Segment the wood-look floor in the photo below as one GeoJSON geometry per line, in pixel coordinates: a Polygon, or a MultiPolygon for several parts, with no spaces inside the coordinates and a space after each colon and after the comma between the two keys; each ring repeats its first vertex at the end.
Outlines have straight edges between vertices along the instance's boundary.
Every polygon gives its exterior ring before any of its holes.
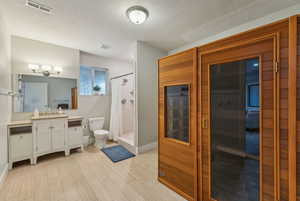
{"type": "Polygon", "coordinates": [[[22,165],[17,167],[10,171],[5,181],[0,190],[0,200],[3,201],[179,201],[184,199],[157,181],[157,151],[148,152],[118,163],[113,163],[101,152],[95,148],[91,147],[83,152],[74,152],[67,158],[60,154],[56,154],[40,160],[36,166],[22,165]]]}

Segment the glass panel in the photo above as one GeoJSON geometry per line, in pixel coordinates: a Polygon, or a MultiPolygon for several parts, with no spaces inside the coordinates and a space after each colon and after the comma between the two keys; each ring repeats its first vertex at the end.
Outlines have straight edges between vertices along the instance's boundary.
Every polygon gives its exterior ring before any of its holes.
{"type": "Polygon", "coordinates": [[[102,94],[106,94],[106,71],[103,71],[95,70],[95,85],[99,86],[100,88],[100,93],[102,94]]]}
{"type": "Polygon", "coordinates": [[[211,183],[212,197],[219,201],[259,201],[259,105],[259,59],[251,59],[222,64],[212,65],[210,70],[211,82],[211,158],[211,183]],[[249,91],[249,86],[253,86],[249,91]]]}
{"type": "Polygon", "coordinates": [[[176,86],[169,86],[165,87],[166,111],[166,137],[176,139],[185,142],[189,142],[189,85],[178,85],[176,86]]]}
{"type": "Polygon", "coordinates": [[[95,67],[80,66],[80,95],[91,95],[98,94],[105,95],[107,92],[107,83],[106,85],[107,79],[107,71],[108,70],[95,67]],[[98,85],[98,89],[94,88],[98,85]]]}
{"type": "Polygon", "coordinates": [[[81,66],[80,69],[80,95],[92,95],[93,89],[92,91],[93,81],[93,75],[91,69],[88,67],[81,66]]]}

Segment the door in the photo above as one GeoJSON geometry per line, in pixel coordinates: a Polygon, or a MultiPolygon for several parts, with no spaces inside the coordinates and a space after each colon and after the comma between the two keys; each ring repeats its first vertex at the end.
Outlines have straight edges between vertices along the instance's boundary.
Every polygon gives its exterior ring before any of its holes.
{"type": "Polygon", "coordinates": [[[196,124],[197,120],[196,115],[197,110],[196,106],[197,90],[196,78],[197,74],[197,62],[196,58],[197,52],[195,48],[174,56],[164,58],[159,61],[159,176],[159,181],[166,185],[189,200],[197,200],[197,155],[196,124]]]}
{"type": "Polygon", "coordinates": [[[68,143],[71,147],[72,146],[82,145],[83,141],[83,132],[81,127],[69,127],[68,130],[68,143]]]}
{"type": "Polygon", "coordinates": [[[66,123],[64,119],[58,119],[54,120],[51,120],[51,126],[52,144],[52,149],[53,151],[60,150],[64,150],[65,148],[66,143],[65,138],[65,125],[66,123]]]}
{"type": "Polygon", "coordinates": [[[48,85],[47,83],[39,82],[25,82],[24,85],[25,89],[24,90],[24,112],[33,112],[36,108],[40,110],[43,110],[47,108],[48,106],[48,85]]]}
{"type": "Polygon", "coordinates": [[[22,133],[24,134],[11,135],[10,138],[10,153],[11,159],[21,159],[24,157],[32,156],[33,142],[32,133],[22,133]]]}
{"type": "Polygon", "coordinates": [[[40,121],[36,122],[36,130],[35,134],[36,146],[36,153],[46,153],[51,151],[51,132],[50,128],[51,126],[50,121],[40,121]]]}
{"type": "Polygon", "coordinates": [[[277,199],[277,158],[277,109],[277,95],[276,44],[277,40],[276,35],[255,40],[255,41],[244,41],[244,44],[209,52],[200,52],[201,68],[199,72],[199,93],[199,104],[201,120],[199,127],[199,133],[201,145],[201,159],[198,171],[200,187],[200,195],[204,201],[273,201],[277,199]]]}

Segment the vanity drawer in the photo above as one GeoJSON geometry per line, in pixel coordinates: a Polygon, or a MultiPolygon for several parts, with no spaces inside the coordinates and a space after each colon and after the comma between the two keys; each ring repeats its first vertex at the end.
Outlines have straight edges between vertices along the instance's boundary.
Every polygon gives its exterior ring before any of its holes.
{"type": "Polygon", "coordinates": [[[82,121],[81,120],[77,120],[75,121],[69,121],[68,124],[68,128],[77,127],[81,127],[82,125],[82,121]]]}
{"type": "Polygon", "coordinates": [[[10,128],[10,135],[17,135],[19,134],[30,133],[28,134],[32,133],[32,126],[21,126],[23,127],[18,127],[10,128]]]}
{"type": "Polygon", "coordinates": [[[10,135],[10,158],[15,160],[16,159],[21,159],[32,155],[33,151],[33,137],[32,133],[24,133],[20,134],[10,135]]]}

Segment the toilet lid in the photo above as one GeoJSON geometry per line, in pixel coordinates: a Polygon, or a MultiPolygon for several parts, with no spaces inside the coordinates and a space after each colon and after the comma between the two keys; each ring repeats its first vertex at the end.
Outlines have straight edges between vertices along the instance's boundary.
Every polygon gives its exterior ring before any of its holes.
{"type": "Polygon", "coordinates": [[[95,133],[93,134],[98,135],[106,135],[110,133],[106,130],[97,130],[93,132],[95,133]]]}

